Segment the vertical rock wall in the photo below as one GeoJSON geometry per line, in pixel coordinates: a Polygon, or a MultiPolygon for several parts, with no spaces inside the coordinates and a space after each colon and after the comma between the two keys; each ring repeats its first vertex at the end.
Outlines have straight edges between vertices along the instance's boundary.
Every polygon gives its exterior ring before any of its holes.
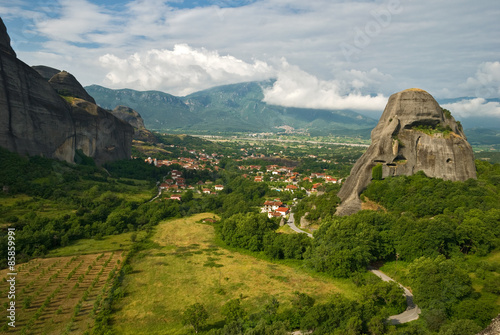
{"type": "Polygon", "coordinates": [[[377,125],[371,133],[372,144],[354,166],[338,194],[342,202],[337,211],[337,215],[347,215],[355,213],[361,209],[361,203],[359,196],[372,180],[372,170],[376,165],[381,165],[383,178],[388,176],[411,175],[422,170],[427,176],[440,178],[453,181],[463,181],[476,176],[473,152],[462,130],[450,113],[444,111],[430,94],[420,89],[409,89],[392,95],[377,125]]]}

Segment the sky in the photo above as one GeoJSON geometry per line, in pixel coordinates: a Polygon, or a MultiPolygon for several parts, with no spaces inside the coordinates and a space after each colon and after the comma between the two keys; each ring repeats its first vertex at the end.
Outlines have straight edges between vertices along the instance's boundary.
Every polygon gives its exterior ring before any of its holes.
{"type": "Polygon", "coordinates": [[[500,120],[500,102],[490,100],[500,98],[500,0],[355,0],[170,0],[11,0],[0,3],[0,13],[19,59],[30,65],[45,65],[70,72],[84,85],[96,84],[111,88],[129,88],[139,90],[157,90],[180,96],[215,86],[241,82],[277,79],[264,93],[265,102],[282,106],[355,110],[376,117],[382,112],[389,96],[395,92],[414,87],[426,90],[437,99],[468,97],[445,105],[457,119],[488,117],[500,120]]]}

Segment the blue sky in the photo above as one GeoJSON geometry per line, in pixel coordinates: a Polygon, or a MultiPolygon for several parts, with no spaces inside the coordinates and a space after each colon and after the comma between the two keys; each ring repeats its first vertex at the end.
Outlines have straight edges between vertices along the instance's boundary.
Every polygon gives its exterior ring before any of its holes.
{"type": "Polygon", "coordinates": [[[390,94],[411,87],[418,87],[426,90],[437,98],[473,97],[447,106],[459,119],[486,116],[500,118],[500,104],[486,100],[500,98],[500,2],[496,0],[471,1],[467,0],[375,0],[346,1],[342,0],[218,0],[213,1],[111,0],[12,0],[0,5],[0,15],[6,25],[18,57],[29,65],[46,65],[71,72],[85,85],[97,84],[112,88],[131,88],[141,90],[159,90],[178,95],[184,95],[214,86],[239,82],[277,78],[275,85],[264,93],[268,103],[299,107],[349,109],[380,115],[390,94]]]}

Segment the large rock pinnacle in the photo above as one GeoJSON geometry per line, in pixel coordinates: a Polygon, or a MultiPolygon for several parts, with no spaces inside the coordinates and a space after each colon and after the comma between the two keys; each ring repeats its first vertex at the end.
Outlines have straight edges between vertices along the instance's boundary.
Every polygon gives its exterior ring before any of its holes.
{"type": "Polygon", "coordinates": [[[409,89],[393,94],[390,98],[377,126],[372,130],[371,137],[372,143],[368,149],[356,163],[338,195],[342,202],[337,211],[337,215],[347,215],[355,213],[361,209],[361,203],[359,196],[372,180],[372,169],[379,165],[382,170],[382,178],[400,175],[411,175],[419,171],[423,171],[428,176],[454,181],[464,181],[470,178],[476,178],[476,173],[473,152],[463,132],[462,128],[455,120],[448,111],[442,109],[433,97],[425,91],[418,89],[409,89]]]}
{"type": "Polygon", "coordinates": [[[0,17],[0,146],[16,153],[32,156],[39,155],[74,163],[76,150],[82,150],[85,155],[93,158],[98,165],[118,159],[129,159],[131,152],[133,127],[114,116],[108,111],[97,106],[94,100],[70,73],[43,66],[31,67],[19,60],[10,45],[10,38],[3,22],[0,17]],[[51,78],[49,83],[47,77],[51,78]]]}

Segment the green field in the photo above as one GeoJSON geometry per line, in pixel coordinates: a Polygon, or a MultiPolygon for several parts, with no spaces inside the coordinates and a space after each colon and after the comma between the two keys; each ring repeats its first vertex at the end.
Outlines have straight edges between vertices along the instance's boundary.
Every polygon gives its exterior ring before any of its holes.
{"type": "Polygon", "coordinates": [[[48,257],[56,257],[77,255],[90,254],[113,251],[128,250],[133,243],[132,240],[132,235],[136,235],[137,240],[142,238],[147,234],[144,232],[135,233],[133,232],[116,235],[106,236],[99,240],[91,239],[81,239],[72,243],[68,246],[55,249],[49,252],[48,257]]]}
{"type": "Polygon", "coordinates": [[[312,276],[303,269],[270,262],[216,246],[214,226],[198,223],[201,219],[214,216],[211,214],[199,214],[191,217],[166,221],[157,226],[153,239],[156,247],[140,252],[131,262],[132,271],[124,280],[125,296],[118,303],[113,319],[113,330],[118,334],[185,334],[190,328],[182,325],[181,320],[182,313],[187,306],[198,302],[205,305],[209,314],[208,327],[223,320],[220,310],[222,305],[231,299],[240,298],[244,309],[250,314],[259,311],[274,295],[280,303],[280,308],[290,307],[290,300],[295,290],[312,295],[318,302],[326,302],[333,293],[343,293],[350,297],[357,297],[354,285],[346,280],[337,280],[316,276],[312,276]]]}

